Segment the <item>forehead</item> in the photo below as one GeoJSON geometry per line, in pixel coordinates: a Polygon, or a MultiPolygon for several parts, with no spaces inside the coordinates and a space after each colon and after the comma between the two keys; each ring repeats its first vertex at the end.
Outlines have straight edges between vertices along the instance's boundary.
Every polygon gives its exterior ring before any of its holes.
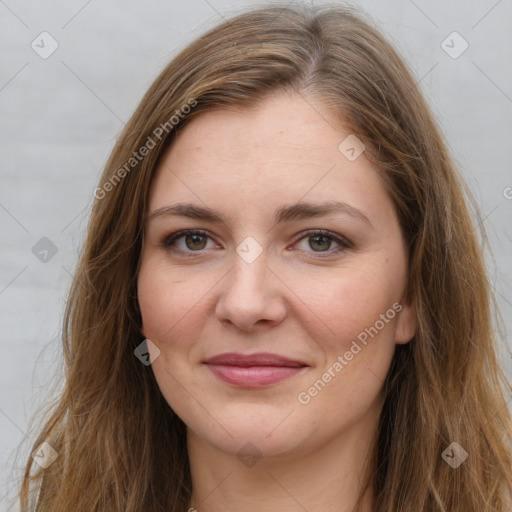
{"type": "Polygon", "coordinates": [[[266,98],[251,109],[243,110],[230,108],[213,110],[202,114],[195,119],[179,134],[170,152],[181,164],[205,164],[205,158],[243,163],[255,159],[269,163],[276,158],[280,160],[280,165],[292,165],[298,160],[303,160],[323,166],[334,161],[333,157],[337,157],[339,143],[349,131],[319,102],[307,99],[303,96],[282,92],[266,98]]]}
{"type": "Polygon", "coordinates": [[[198,201],[214,208],[225,210],[227,215],[243,211],[256,213],[265,207],[278,207],[282,204],[296,202],[302,199],[309,201],[347,201],[362,209],[369,208],[377,215],[382,215],[392,206],[379,174],[362,155],[351,162],[338,147],[352,134],[329,109],[317,101],[298,95],[280,93],[265,99],[254,108],[246,110],[220,109],[200,114],[183,129],[162,159],[151,188],[150,208],[155,209],[177,201],[198,201]]]}

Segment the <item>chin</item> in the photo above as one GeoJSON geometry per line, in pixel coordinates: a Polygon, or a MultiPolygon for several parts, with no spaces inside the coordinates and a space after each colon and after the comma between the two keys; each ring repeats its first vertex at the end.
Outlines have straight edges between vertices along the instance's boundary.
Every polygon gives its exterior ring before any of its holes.
{"type": "Polygon", "coordinates": [[[308,437],[304,429],[299,429],[290,424],[286,425],[288,410],[284,415],[282,409],[277,413],[266,414],[262,410],[259,415],[254,409],[250,412],[238,409],[237,417],[226,420],[227,415],[222,415],[221,426],[215,423],[215,428],[202,422],[195,428],[194,422],[188,423],[189,436],[192,429],[194,436],[211,445],[217,449],[227,453],[239,456],[249,455],[271,457],[284,456],[297,450],[308,437]]]}

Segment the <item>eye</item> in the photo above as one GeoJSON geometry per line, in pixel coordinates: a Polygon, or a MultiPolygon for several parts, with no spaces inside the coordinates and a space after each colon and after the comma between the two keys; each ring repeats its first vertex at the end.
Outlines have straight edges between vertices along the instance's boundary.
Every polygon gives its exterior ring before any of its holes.
{"type": "Polygon", "coordinates": [[[211,249],[219,246],[203,231],[197,230],[183,230],[172,234],[165,238],[162,245],[172,250],[183,253],[201,252],[205,249],[211,249]]]}
{"type": "Polygon", "coordinates": [[[319,230],[311,230],[308,232],[294,244],[294,247],[302,251],[318,253],[322,253],[328,256],[342,252],[354,246],[345,238],[326,230],[319,230]]]}

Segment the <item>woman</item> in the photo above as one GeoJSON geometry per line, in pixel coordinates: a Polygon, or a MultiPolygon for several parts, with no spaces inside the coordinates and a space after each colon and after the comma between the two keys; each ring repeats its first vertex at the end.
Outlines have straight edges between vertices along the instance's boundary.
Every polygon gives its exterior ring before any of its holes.
{"type": "Polygon", "coordinates": [[[156,79],[120,136],[97,189],[85,247],[76,274],[65,317],[64,343],[67,368],[66,387],[34,446],[20,494],[22,511],[216,511],[243,510],[504,512],[511,510],[512,479],[511,420],[504,394],[510,388],[499,366],[492,324],[492,297],[463,189],[433,118],[406,66],[378,31],[356,14],[342,7],[314,8],[269,7],[252,10],[218,26],[183,50],[156,79]]]}

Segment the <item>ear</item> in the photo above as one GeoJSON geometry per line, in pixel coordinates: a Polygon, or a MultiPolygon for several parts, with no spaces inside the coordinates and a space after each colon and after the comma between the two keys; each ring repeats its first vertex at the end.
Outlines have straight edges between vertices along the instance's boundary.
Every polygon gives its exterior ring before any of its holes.
{"type": "Polygon", "coordinates": [[[415,334],[417,326],[417,318],[415,308],[411,305],[402,305],[402,309],[398,312],[396,325],[395,340],[396,344],[406,344],[412,339],[415,334]]]}

